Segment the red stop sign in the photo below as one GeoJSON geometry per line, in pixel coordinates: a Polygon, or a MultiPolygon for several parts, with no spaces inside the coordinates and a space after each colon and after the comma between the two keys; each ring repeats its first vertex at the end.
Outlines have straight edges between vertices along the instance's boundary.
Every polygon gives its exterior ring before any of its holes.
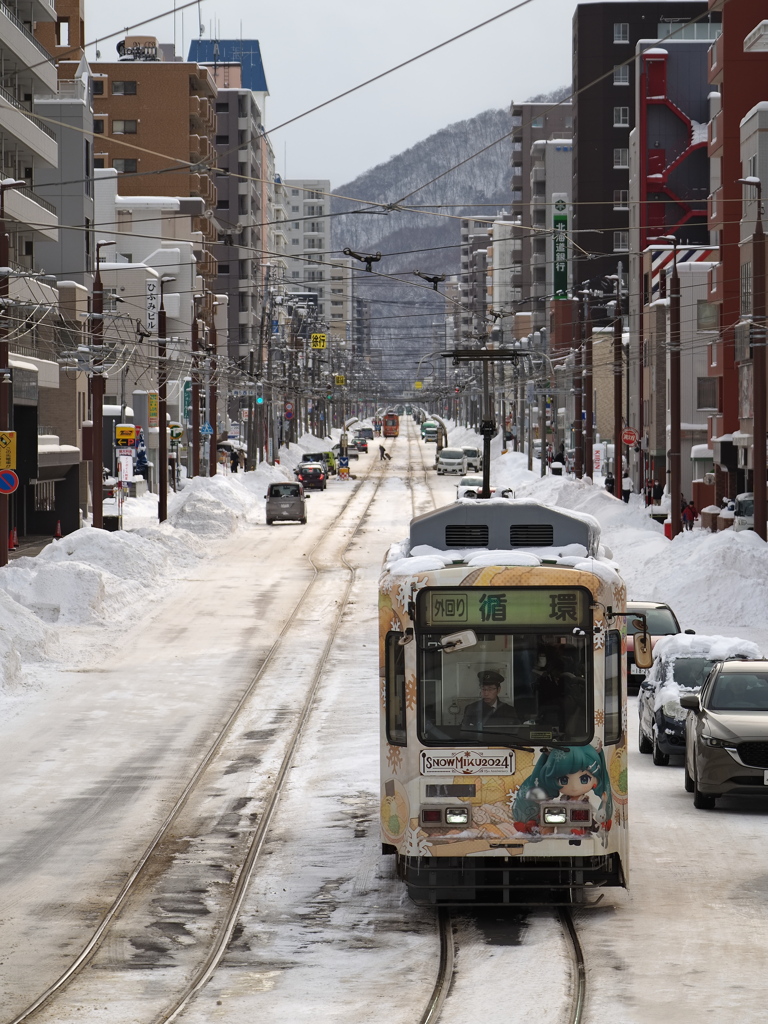
{"type": "Polygon", "coordinates": [[[629,446],[633,446],[637,443],[639,436],[637,431],[632,428],[625,428],[622,432],[621,439],[624,444],[629,446]]]}

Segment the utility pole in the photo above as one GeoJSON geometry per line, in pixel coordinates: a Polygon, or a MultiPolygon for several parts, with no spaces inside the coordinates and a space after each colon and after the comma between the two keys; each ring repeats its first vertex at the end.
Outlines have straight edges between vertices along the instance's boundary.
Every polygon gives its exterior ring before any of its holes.
{"type": "Polygon", "coordinates": [[[117,243],[113,241],[101,241],[96,244],[96,264],[93,295],[93,313],[91,330],[93,350],[93,370],[91,380],[92,408],[93,522],[93,528],[103,529],[103,404],[105,389],[102,361],[103,357],[103,285],[100,270],[100,249],[117,243]]]}
{"type": "Polygon", "coordinates": [[[574,474],[577,479],[581,479],[583,475],[583,446],[584,442],[583,431],[582,409],[583,387],[582,368],[583,308],[581,303],[579,303],[580,336],[575,351],[574,372],[573,376],[574,384],[574,474]]]}
{"type": "Polygon", "coordinates": [[[753,469],[754,530],[765,542],[768,516],[766,485],[767,466],[766,453],[766,435],[768,428],[766,402],[766,265],[766,243],[762,215],[762,181],[755,176],[738,180],[755,188],[757,192],[755,225],[752,235],[752,258],[753,292],[751,336],[751,344],[753,379],[753,469]]]}
{"type": "Polygon", "coordinates": [[[169,462],[168,453],[167,414],[167,316],[164,304],[164,285],[176,279],[172,277],[160,277],[160,305],[158,315],[158,403],[159,408],[158,421],[159,432],[158,457],[159,464],[158,481],[158,522],[164,522],[167,518],[168,480],[168,468],[169,462]]]}
{"type": "Polygon", "coordinates": [[[193,303],[193,317],[191,333],[192,365],[191,398],[191,411],[192,427],[191,431],[192,457],[192,477],[200,476],[200,383],[198,361],[198,341],[199,343],[197,312],[193,303]]]}
{"type": "Polygon", "coordinates": [[[584,393],[583,402],[585,414],[584,437],[585,447],[584,460],[585,458],[584,474],[592,480],[594,472],[594,456],[593,452],[594,436],[593,421],[594,417],[593,400],[593,346],[590,295],[587,289],[584,295],[585,306],[583,323],[584,329],[584,362],[585,360],[583,383],[584,393]]]}
{"type": "MultiPolygon", "coordinates": [[[[254,401],[254,395],[250,393],[248,399],[247,411],[248,415],[246,431],[246,464],[248,469],[252,471],[255,469],[253,420],[254,416],[254,407],[259,408],[254,401]]],[[[249,368],[248,372],[249,386],[249,391],[252,391],[254,384],[254,361],[255,353],[253,347],[249,351],[249,368]]]]}
{"type": "MultiPolygon", "coordinates": [[[[8,315],[10,259],[9,252],[9,240],[5,224],[5,193],[8,189],[25,186],[27,182],[13,181],[0,183],[0,269],[0,301],[2,305],[0,312],[0,430],[5,431],[11,429],[12,387],[9,362],[9,344],[7,338],[7,319],[8,315]]],[[[9,513],[9,495],[3,492],[0,496],[0,566],[8,565],[9,513]]]]}
{"type": "Polygon", "coordinates": [[[212,316],[211,337],[211,344],[209,406],[209,421],[213,431],[209,438],[209,477],[215,476],[217,471],[217,416],[218,418],[216,373],[217,367],[217,332],[215,324],[215,307],[219,304],[214,302],[214,312],[212,316]]]}
{"type": "Polygon", "coordinates": [[[680,500],[681,492],[681,420],[680,311],[680,285],[676,257],[676,247],[677,243],[675,238],[673,249],[673,266],[669,289],[670,309],[670,445],[669,457],[670,477],[670,514],[672,539],[681,532],[680,500]]]}
{"type": "Polygon", "coordinates": [[[613,344],[614,402],[614,495],[618,498],[622,498],[622,478],[623,474],[622,459],[622,443],[621,436],[623,427],[622,416],[623,346],[622,348],[623,332],[621,294],[621,286],[623,265],[620,260],[618,264],[616,283],[616,295],[613,344]]]}

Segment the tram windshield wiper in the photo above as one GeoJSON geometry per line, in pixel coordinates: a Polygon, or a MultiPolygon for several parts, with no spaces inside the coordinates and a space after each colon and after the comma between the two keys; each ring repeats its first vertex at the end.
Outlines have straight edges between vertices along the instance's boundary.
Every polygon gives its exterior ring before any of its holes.
{"type": "Polygon", "coordinates": [[[481,730],[475,730],[461,729],[462,736],[466,734],[482,737],[487,741],[489,745],[504,746],[514,749],[529,752],[535,752],[535,748],[510,740],[501,736],[494,735],[492,731],[487,729],[481,730]]]}

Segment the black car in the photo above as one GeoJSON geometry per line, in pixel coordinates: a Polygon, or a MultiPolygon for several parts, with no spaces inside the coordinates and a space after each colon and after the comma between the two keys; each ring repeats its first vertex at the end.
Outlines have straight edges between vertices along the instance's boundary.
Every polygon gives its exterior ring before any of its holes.
{"type": "Polygon", "coordinates": [[[303,484],[305,490],[313,489],[326,490],[327,476],[324,465],[320,463],[301,463],[296,467],[295,474],[299,482],[303,484]]]}
{"type": "Polygon", "coordinates": [[[368,453],[368,443],[367,439],[360,437],[355,437],[350,443],[350,447],[354,447],[358,452],[368,453]]]}

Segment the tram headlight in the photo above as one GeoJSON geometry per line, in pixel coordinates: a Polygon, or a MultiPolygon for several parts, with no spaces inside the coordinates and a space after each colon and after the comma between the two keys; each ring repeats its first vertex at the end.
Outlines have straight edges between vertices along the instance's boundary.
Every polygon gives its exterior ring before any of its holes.
{"type": "Polygon", "coordinates": [[[565,825],[567,822],[567,808],[563,806],[551,806],[543,808],[542,815],[543,823],[549,825],[565,825]]]}
{"type": "Polygon", "coordinates": [[[446,824],[452,825],[469,824],[469,807],[450,807],[445,809],[445,818],[446,824]]]}

